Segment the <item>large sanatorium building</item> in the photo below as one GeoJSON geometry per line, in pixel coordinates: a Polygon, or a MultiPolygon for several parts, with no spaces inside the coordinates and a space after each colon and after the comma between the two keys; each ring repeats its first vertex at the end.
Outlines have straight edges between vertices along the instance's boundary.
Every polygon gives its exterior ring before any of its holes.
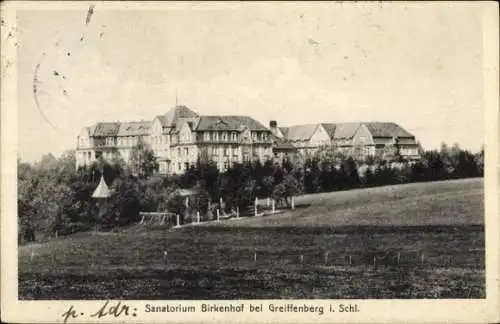
{"type": "Polygon", "coordinates": [[[214,162],[221,171],[228,168],[233,162],[258,161],[264,162],[270,159],[281,159],[284,155],[309,153],[324,145],[335,145],[339,150],[346,151],[355,146],[360,148],[363,155],[375,155],[389,145],[398,143],[402,157],[407,160],[419,159],[418,143],[414,136],[395,123],[368,122],[350,123],[324,123],[278,127],[277,121],[271,121],[268,128],[250,116],[232,115],[201,115],[185,106],[180,105],[172,108],[166,114],[157,116],[151,121],[119,122],[99,122],[89,127],[83,128],[77,138],[76,159],[76,167],[88,165],[99,158],[110,160],[117,155],[121,156],[126,163],[130,162],[132,148],[141,141],[150,147],[156,156],[160,173],[165,174],[181,173],[188,167],[196,162],[202,156],[214,162]]]}

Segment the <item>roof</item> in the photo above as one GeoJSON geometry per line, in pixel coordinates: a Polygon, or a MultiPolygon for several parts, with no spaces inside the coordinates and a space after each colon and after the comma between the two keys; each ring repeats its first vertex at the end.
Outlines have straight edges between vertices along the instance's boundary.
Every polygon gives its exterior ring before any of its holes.
{"type": "Polygon", "coordinates": [[[221,116],[201,116],[195,121],[193,126],[196,131],[215,131],[213,130],[222,131],[222,130],[229,131],[241,131],[245,126],[254,131],[269,131],[266,127],[256,120],[248,116],[223,115],[221,116]]]}
{"type": "Polygon", "coordinates": [[[111,196],[111,192],[104,180],[103,176],[101,176],[100,182],[95,190],[92,195],[92,198],[107,198],[111,196]]]}
{"type": "Polygon", "coordinates": [[[318,126],[318,124],[308,124],[304,125],[297,125],[289,127],[287,127],[286,133],[285,137],[289,140],[294,141],[307,140],[311,138],[318,126]]]}
{"type": "Polygon", "coordinates": [[[286,139],[292,141],[305,140],[309,140],[315,132],[317,127],[321,125],[332,139],[348,139],[352,138],[361,126],[365,125],[373,137],[382,137],[391,138],[395,137],[404,138],[414,138],[414,136],[395,123],[381,122],[352,122],[348,123],[323,123],[317,124],[297,125],[289,127],[280,127],[280,130],[286,139]]]}
{"type": "Polygon", "coordinates": [[[278,128],[284,137],[287,137],[288,133],[288,127],[278,127],[278,128]]]}
{"type": "Polygon", "coordinates": [[[355,134],[361,124],[359,123],[336,123],[335,126],[334,135],[333,139],[345,139],[352,138],[355,134]]]}
{"type": "Polygon", "coordinates": [[[272,149],[277,151],[281,150],[292,151],[296,151],[297,149],[296,147],[289,142],[277,142],[272,149]]]}
{"type": "Polygon", "coordinates": [[[335,132],[336,128],[336,124],[332,123],[321,123],[321,124],[331,139],[332,137],[333,139],[335,132]]]}
{"type": "Polygon", "coordinates": [[[147,121],[133,121],[131,122],[123,122],[120,126],[118,131],[117,136],[128,136],[147,135],[149,134],[151,127],[151,122],[147,121]]]}
{"type": "Polygon", "coordinates": [[[157,117],[160,121],[162,125],[163,126],[170,127],[175,126],[179,118],[194,118],[198,117],[198,114],[192,110],[185,106],[181,105],[180,106],[176,106],[170,109],[166,114],[158,116],[157,117]]]}
{"type": "Polygon", "coordinates": [[[89,136],[112,136],[117,134],[120,126],[120,122],[100,122],[91,126],[89,130],[90,132],[89,136]]]}
{"type": "Polygon", "coordinates": [[[369,122],[367,123],[363,123],[368,129],[373,137],[400,137],[413,138],[414,136],[405,130],[400,126],[394,123],[380,122],[369,122]]]}

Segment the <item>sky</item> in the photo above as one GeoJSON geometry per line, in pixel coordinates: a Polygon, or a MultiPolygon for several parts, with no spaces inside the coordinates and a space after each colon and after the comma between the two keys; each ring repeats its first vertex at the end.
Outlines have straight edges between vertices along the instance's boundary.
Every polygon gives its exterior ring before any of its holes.
{"type": "Polygon", "coordinates": [[[96,3],[91,16],[86,5],[17,11],[17,34],[18,154],[23,160],[34,161],[49,152],[57,155],[76,146],[76,138],[81,129],[99,121],[151,120],[157,115],[164,114],[178,102],[191,108],[200,114],[239,114],[252,116],[267,126],[270,120],[276,120],[279,126],[323,122],[380,121],[397,123],[415,135],[426,149],[438,148],[442,142],[477,151],[484,142],[484,124],[482,38],[482,9],[469,3],[397,3],[386,3],[248,3],[174,4],[128,8],[96,3]],[[34,82],[36,86],[38,105],[34,97],[34,82]]]}

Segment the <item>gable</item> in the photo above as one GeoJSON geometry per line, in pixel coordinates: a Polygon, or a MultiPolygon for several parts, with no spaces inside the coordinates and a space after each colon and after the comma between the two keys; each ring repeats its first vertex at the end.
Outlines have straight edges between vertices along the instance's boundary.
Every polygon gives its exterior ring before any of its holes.
{"type": "Polygon", "coordinates": [[[241,142],[244,143],[251,143],[252,141],[251,136],[251,132],[249,128],[245,126],[241,130],[241,142]]]}
{"type": "Polygon", "coordinates": [[[179,131],[179,141],[182,143],[188,143],[192,141],[192,134],[190,126],[188,122],[184,122],[181,127],[179,131]]]}
{"type": "Polygon", "coordinates": [[[78,136],[78,138],[83,139],[89,139],[89,129],[88,127],[84,127],[80,132],[78,136]]]}
{"type": "Polygon", "coordinates": [[[366,126],[362,125],[363,126],[359,127],[355,134],[354,134],[352,142],[353,145],[369,145],[374,144],[372,136],[370,132],[366,126]]]}
{"type": "Polygon", "coordinates": [[[151,133],[156,134],[161,134],[162,132],[162,128],[163,128],[162,124],[160,120],[161,119],[157,117],[153,120],[151,128],[151,133]]]}
{"type": "Polygon", "coordinates": [[[312,135],[310,139],[309,143],[314,146],[319,145],[329,145],[331,142],[330,137],[328,133],[322,125],[320,123],[312,135]]]}

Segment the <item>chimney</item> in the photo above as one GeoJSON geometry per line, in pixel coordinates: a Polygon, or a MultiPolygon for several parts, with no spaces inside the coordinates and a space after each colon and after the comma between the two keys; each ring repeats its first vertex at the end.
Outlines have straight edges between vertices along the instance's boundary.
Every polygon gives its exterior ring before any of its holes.
{"type": "Polygon", "coordinates": [[[277,122],[275,120],[271,120],[269,124],[270,129],[272,130],[277,128],[277,122]]]}

